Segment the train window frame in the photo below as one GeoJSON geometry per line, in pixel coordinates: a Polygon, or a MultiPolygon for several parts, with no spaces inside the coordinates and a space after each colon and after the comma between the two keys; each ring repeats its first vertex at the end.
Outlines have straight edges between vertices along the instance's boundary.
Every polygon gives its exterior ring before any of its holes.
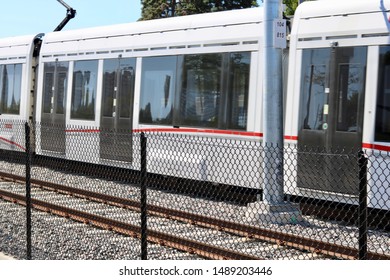
{"type": "Polygon", "coordinates": [[[251,52],[233,52],[229,54],[229,62],[227,75],[227,97],[225,100],[226,129],[242,130],[247,130],[248,108],[250,76],[251,52]]]}
{"type": "MultiPolygon", "coordinates": [[[[225,130],[232,130],[245,131],[247,128],[247,121],[249,92],[250,76],[252,53],[249,51],[235,51],[237,52],[215,53],[189,54],[184,55],[151,57],[143,58],[142,64],[141,91],[139,118],[139,122],[143,124],[152,124],[171,125],[175,127],[185,126],[188,127],[211,128],[225,130]],[[220,63],[219,67],[210,67],[218,71],[217,91],[219,93],[215,101],[216,106],[213,115],[214,119],[206,121],[193,120],[189,120],[183,112],[183,103],[186,101],[188,89],[185,71],[189,69],[185,66],[185,62],[188,57],[195,57],[195,61],[197,56],[201,56],[205,59],[219,56],[220,63]],[[146,70],[145,61],[153,62],[153,60],[164,59],[176,61],[172,65],[172,77],[170,83],[170,96],[173,100],[169,118],[156,120],[152,117],[150,113],[146,115],[146,109],[145,105],[148,100],[152,102],[152,96],[145,88],[146,70]]],[[[203,71],[207,74],[207,69],[200,69],[203,71]]]]}
{"type": "Polygon", "coordinates": [[[390,45],[380,46],[379,51],[378,79],[376,108],[375,129],[374,140],[380,142],[390,142],[390,45]]]}
{"type": "Polygon", "coordinates": [[[94,121],[96,117],[96,102],[98,87],[98,70],[99,62],[98,58],[93,60],[80,60],[74,62],[73,73],[72,90],[71,99],[70,118],[80,120],[94,121]],[[81,80],[77,79],[77,75],[79,75],[82,74],[81,80]],[[89,95],[89,90],[92,90],[90,97],[89,95]],[[86,104],[83,104],[83,98],[84,100],[86,104]],[[87,95],[85,95],[85,91],[87,91],[87,95]]]}
{"type": "Polygon", "coordinates": [[[135,90],[135,80],[136,58],[124,58],[120,57],[118,58],[108,58],[103,60],[102,92],[101,117],[106,118],[111,118],[116,117],[116,113],[120,119],[128,119],[132,118],[132,108],[135,90]]]}
{"type": "Polygon", "coordinates": [[[179,107],[180,121],[180,126],[188,126],[212,128],[218,128],[220,120],[221,104],[223,92],[223,55],[220,53],[192,54],[184,56],[183,64],[181,69],[182,77],[182,82],[179,94],[180,103],[179,107]]]}
{"type": "Polygon", "coordinates": [[[20,114],[20,110],[22,86],[23,65],[20,63],[15,64],[4,64],[0,65],[0,114],[18,115],[20,114]],[[7,74],[8,82],[12,79],[10,84],[7,88],[4,83],[4,78],[7,74]],[[11,97],[11,103],[7,100],[11,97]],[[7,72],[11,70],[12,74],[7,72]],[[6,103],[3,102],[6,100],[6,103]]]}
{"type": "Polygon", "coordinates": [[[42,106],[42,114],[50,114],[65,115],[66,111],[66,103],[69,68],[69,62],[48,62],[44,63],[44,68],[42,106]]]}
{"type": "Polygon", "coordinates": [[[141,87],[139,115],[139,123],[151,124],[172,125],[173,123],[173,113],[175,101],[175,97],[177,73],[178,56],[159,56],[155,57],[146,57],[142,59],[141,87]],[[161,72],[165,75],[165,79],[156,80],[152,77],[156,74],[160,75],[161,72]]]}

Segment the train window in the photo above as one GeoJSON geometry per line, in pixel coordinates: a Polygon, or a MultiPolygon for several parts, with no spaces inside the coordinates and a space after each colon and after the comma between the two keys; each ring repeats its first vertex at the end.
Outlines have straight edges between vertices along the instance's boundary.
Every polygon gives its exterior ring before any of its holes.
{"type": "Polygon", "coordinates": [[[251,58],[250,53],[230,53],[228,72],[228,87],[227,91],[229,96],[226,98],[227,106],[227,128],[232,129],[246,129],[249,85],[250,61],[251,58]]]}
{"type": "Polygon", "coordinates": [[[330,58],[330,49],[314,49],[310,50],[304,50],[302,64],[302,87],[303,129],[312,130],[323,130],[323,124],[326,123],[327,108],[326,104],[328,103],[327,84],[328,76],[327,74],[328,62],[330,58]]]}
{"type": "Polygon", "coordinates": [[[361,131],[361,126],[358,118],[361,113],[359,103],[361,100],[360,96],[364,93],[366,57],[366,47],[341,48],[338,53],[338,61],[342,61],[338,65],[338,85],[336,95],[336,127],[337,131],[352,132],[356,132],[361,131]]]}
{"type": "Polygon", "coordinates": [[[169,56],[165,57],[154,57],[144,58],[142,64],[142,74],[141,89],[140,108],[139,119],[141,123],[158,124],[172,124],[173,118],[172,114],[174,99],[176,75],[177,56],[169,56]]]}
{"type": "Polygon", "coordinates": [[[43,113],[65,114],[65,101],[67,85],[68,66],[68,62],[57,62],[53,63],[51,62],[49,63],[45,63],[44,68],[44,76],[43,109],[43,113]]]}
{"type": "Polygon", "coordinates": [[[120,118],[130,118],[132,110],[132,100],[134,93],[134,83],[135,75],[134,71],[135,67],[135,59],[131,58],[129,59],[110,59],[104,60],[103,75],[103,88],[102,111],[103,117],[115,117],[118,111],[120,118]],[[117,110],[117,106],[119,106],[119,110],[117,110]]]}
{"type": "Polygon", "coordinates": [[[104,61],[103,80],[103,96],[102,113],[104,117],[113,117],[114,109],[115,109],[114,105],[114,101],[116,94],[115,95],[116,87],[117,73],[118,63],[118,59],[109,59],[104,61]]]}
{"type": "Polygon", "coordinates": [[[119,83],[121,91],[120,100],[121,98],[119,114],[120,118],[130,118],[132,113],[132,103],[134,92],[135,72],[136,63],[135,59],[122,59],[120,62],[120,79],[119,83]]]}
{"type": "Polygon", "coordinates": [[[67,65],[60,68],[66,68],[64,69],[59,69],[56,86],[57,88],[56,110],[57,115],[58,114],[64,114],[65,112],[65,100],[67,85],[67,73],[68,67],[67,65]]]}
{"type": "Polygon", "coordinates": [[[175,56],[143,58],[140,112],[139,118],[141,123],[186,126],[205,127],[223,129],[234,129],[241,130],[246,129],[251,55],[248,51],[238,53],[199,54],[175,56]]]}
{"type": "Polygon", "coordinates": [[[72,91],[71,114],[71,119],[95,120],[95,104],[97,88],[97,82],[98,60],[89,60],[87,61],[77,61],[74,63],[73,80],[72,91]]]}
{"type": "Polygon", "coordinates": [[[48,66],[50,65],[45,65],[44,83],[43,102],[43,113],[51,113],[52,105],[52,101],[54,85],[54,67],[48,66]]]}
{"type": "Polygon", "coordinates": [[[22,64],[9,64],[7,65],[0,65],[0,92],[1,90],[0,99],[0,113],[5,114],[19,114],[20,106],[21,93],[22,73],[22,64]]]}
{"type": "Polygon", "coordinates": [[[182,71],[182,86],[180,96],[180,116],[181,124],[184,125],[206,127],[218,127],[219,119],[219,113],[221,93],[222,74],[221,70],[222,60],[222,54],[202,54],[200,55],[186,55],[184,58],[184,63],[182,71]]]}
{"type": "Polygon", "coordinates": [[[378,91],[376,111],[375,138],[375,142],[376,141],[390,142],[390,46],[385,46],[380,48],[379,68],[378,75],[378,91]]]}

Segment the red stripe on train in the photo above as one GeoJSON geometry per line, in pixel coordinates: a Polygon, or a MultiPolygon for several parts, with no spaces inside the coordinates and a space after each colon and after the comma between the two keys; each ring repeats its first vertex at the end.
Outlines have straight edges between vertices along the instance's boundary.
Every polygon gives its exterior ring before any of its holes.
{"type": "Polygon", "coordinates": [[[298,136],[293,136],[285,135],[284,138],[286,140],[292,140],[297,141],[298,140],[298,136]]]}
{"type": "Polygon", "coordinates": [[[233,135],[244,136],[259,137],[263,137],[263,133],[255,132],[236,131],[226,130],[204,129],[182,128],[145,128],[143,129],[134,129],[133,132],[170,132],[191,133],[199,133],[216,134],[233,135]]]}
{"type": "Polygon", "coordinates": [[[363,148],[377,150],[383,151],[390,152],[390,146],[387,146],[375,144],[367,143],[363,143],[362,146],[363,148]]]}

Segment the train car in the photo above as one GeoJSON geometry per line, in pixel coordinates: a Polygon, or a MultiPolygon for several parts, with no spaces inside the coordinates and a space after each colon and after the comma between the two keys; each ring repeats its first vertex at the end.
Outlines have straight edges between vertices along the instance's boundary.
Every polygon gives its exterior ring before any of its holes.
{"type": "Polygon", "coordinates": [[[302,3],[295,12],[290,44],[290,63],[286,106],[285,133],[286,142],[296,146],[298,151],[295,172],[289,173],[290,178],[286,178],[289,190],[294,189],[294,193],[299,195],[352,203],[356,203],[357,199],[359,182],[356,158],[342,156],[353,151],[363,150],[372,158],[369,168],[369,206],[390,210],[390,189],[388,175],[390,164],[390,93],[389,89],[390,21],[390,1],[339,1],[325,0],[302,3]],[[345,170],[341,170],[340,166],[349,166],[354,169],[350,176],[345,174],[345,170]],[[325,147],[321,152],[316,152],[317,147],[325,147]]]}
{"type": "MultiPolygon", "coordinates": [[[[106,163],[138,169],[139,161],[132,160],[139,151],[131,137],[131,131],[150,131],[192,134],[202,137],[239,138],[259,141],[261,128],[261,111],[262,87],[261,78],[262,7],[217,13],[211,17],[205,14],[78,30],[48,33],[43,39],[40,53],[37,97],[35,119],[42,124],[37,130],[37,153],[97,163],[106,163]],[[128,131],[120,140],[103,131],[128,131]],[[76,150],[84,142],[86,149],[76,150]]],[[[211,160],[213,151],[185,140],[176,147],[168,148],[171,141],[167,140],[150,145],[154,147],[149,156],[149,168],[152,172],[251,187],[259,184],[257,180],[240,181],[240,175],[231,176],[227,170],[222,170],[211,160]],[[165,170],[158,170],[163,165],[165,170]]]]}

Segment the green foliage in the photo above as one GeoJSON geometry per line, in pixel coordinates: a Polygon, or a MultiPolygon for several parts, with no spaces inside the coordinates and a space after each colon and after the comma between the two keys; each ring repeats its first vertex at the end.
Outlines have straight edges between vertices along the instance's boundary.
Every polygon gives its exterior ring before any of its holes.
{"type": "Polygon", "coordinates": [[[163,11],[169,7],[166,0],[141,0],[142,10],[141,15],[141,19],[143,20],[147,20],[161,18],[162,16],[163,11]]]}
{"type": "Polygon", "coordinates": [[[258,6],[257,1],[255,0],[141,0],[142,10],[142,16],[141,20],[146,20],[166,17],[187,15],[194,14],[213,12],[218,11],[238,9],[254,7],[258,6]]]}
{"type": "Polygon", "coordinates": [[[286,5],[285,14],[289,16],[290,15],[294,15],[295,11],[298,6],[298,0],[283,0],[283,4],[285,4],[286,5]]]}
{"type": "MultiPolygon", "coordinates": [[[[299,1],[297,0],[283,0],[283,4],[287,5],[286,6],[285,13],[287,16],[291,16],[294,15],[295,11],[297,8],[299,4],[299,1]]],[[[314,1],[312,0],[304,0],[307,1],[314,1]]]]}

